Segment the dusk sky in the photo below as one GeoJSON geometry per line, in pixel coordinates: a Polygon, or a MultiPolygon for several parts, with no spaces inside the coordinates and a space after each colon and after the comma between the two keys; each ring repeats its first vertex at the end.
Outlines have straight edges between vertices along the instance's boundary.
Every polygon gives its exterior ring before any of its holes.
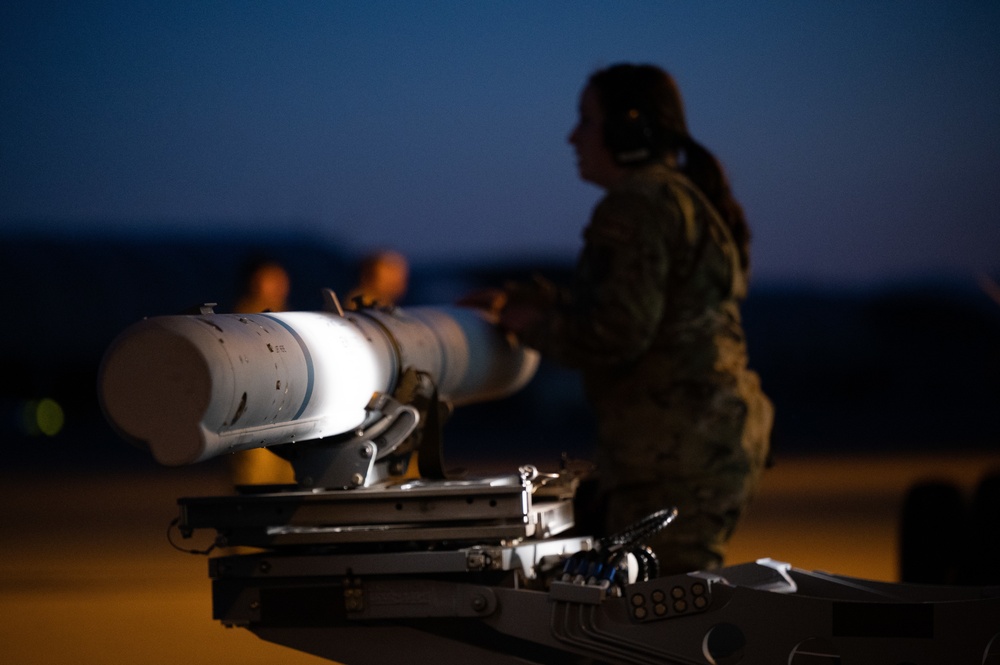
{"type": "Polygon", "coordinates": [[[858,284],[929,275],[969,276],[1000,271],[1000,3],[983,1],[792,0],[779,2],[582,1],[442,2],[217,2],[29,1],[3,3],[0,22],[0,236],[26,228],[68,235],[103,230],[210,232],[266,237],[289,229],[353,251],[393,245],[417,261],[568,258],[579,251],[581,230],[600,191],[577,180],[571,147],[567,143],[583,82],[594,69],[621,61],[656,63],[673,73],[684,93],[691,133],[723,161],[754,230],[754,272],[759,279],[858,284]]]}

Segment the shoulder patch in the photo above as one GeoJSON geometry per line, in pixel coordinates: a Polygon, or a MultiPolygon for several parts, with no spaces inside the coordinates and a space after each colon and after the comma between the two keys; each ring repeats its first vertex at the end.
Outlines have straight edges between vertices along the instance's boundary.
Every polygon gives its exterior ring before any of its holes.
{"type": "Polygon", "coordinates": [[[636,227],[635,220],[615,215],[593,220],[584,231],[585,238],[590,241],[602,241],[616,243],[628,243],[636,236],[636,227]]]}
{"type": "Polygon", "coordinates": [[[635,196],[615,195],[609,195],[595,209],[591,222],[585,230],[585,238],[589,240],[619,243],[626,243],[635,239],[640,225],[644,217],[649,215],[648,206],[644,206],[642,201],[635,196]]]}

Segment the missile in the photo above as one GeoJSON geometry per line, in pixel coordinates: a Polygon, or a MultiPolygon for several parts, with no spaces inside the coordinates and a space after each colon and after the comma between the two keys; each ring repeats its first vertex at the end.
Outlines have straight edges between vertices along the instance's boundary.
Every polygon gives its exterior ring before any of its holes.
{"type": "Polygon", "coordinates": [[[160,464],[174,466],[194,463],[229,452],[341,435],[367,427],[378,415],[368,407],[374,395],[392,395],[405,371],[414,370],[431,379],[441,400],[457,405],[501,398],[521,388],[533,377],[538,365],[538,353],[512,343],[480,310],[453,306],[411,308],[246,314],[215,313],[205,307],[202,314],[152,317],[131,325],[114,340],[102,359],[98,377],[99,400],[107,420],[124,439],[148,449],[160,464]]]}

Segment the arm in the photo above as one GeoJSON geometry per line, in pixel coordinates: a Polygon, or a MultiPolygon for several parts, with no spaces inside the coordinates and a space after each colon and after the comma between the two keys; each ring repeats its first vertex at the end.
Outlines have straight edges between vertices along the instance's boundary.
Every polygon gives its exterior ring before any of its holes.
{"type": "Polygon", "coordinates": [[[654,337],[666,306],[666,282],[669,263],[663,223],[664,210],[646,198],[630,192],[609,194],[598,206],[584,234],[585,246],[577,267],[575,282],[570,291],[560,293],[551,288],[537,285],[520,285],[508,291],[506,304],[501,313],[501,323],[525,342],[558,362],[575,367],[617,365],[633,361],[648,348],[654,337]]]}

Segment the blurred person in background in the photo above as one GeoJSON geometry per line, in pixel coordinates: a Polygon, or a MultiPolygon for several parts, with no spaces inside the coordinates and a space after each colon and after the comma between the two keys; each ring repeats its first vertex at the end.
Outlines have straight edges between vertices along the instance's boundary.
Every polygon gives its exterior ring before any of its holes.
{"type": "Polygon", "coordinates": [[[409,281],[409,263],[404,255],[394,250],[384,249],[367,254],[361,261],[358,273],[358,283],[348,296],[347,302],[349,307],[354,308],[376,306],[390,307],[399,304],[407,292],[409,281]]]}
{"type": "MultiPolygon", "coordinates": [[[[247,262],[242,272],[242,292],[237,302],[235,312],[242,313],[280,312],[286,309],[291,282],[288,272],[278,261],[265,258],[254,258],[247,262]]],[[[234,453],[230,458],[234,485],[255,485],[294,484],[294,473],[289,462],[265,448],[256,448],[234,453]]]]}
{"type": "Polygon", "coordinates": [[[242,291],[236,305],[235,311],[239,313],[254,313],[272,311],[281,311],[286,308],[290,287],[290,278],[285,268],[275,260],[263,258],[255,258],[248,261],[242,270],[241,287],[242,291]]]}

